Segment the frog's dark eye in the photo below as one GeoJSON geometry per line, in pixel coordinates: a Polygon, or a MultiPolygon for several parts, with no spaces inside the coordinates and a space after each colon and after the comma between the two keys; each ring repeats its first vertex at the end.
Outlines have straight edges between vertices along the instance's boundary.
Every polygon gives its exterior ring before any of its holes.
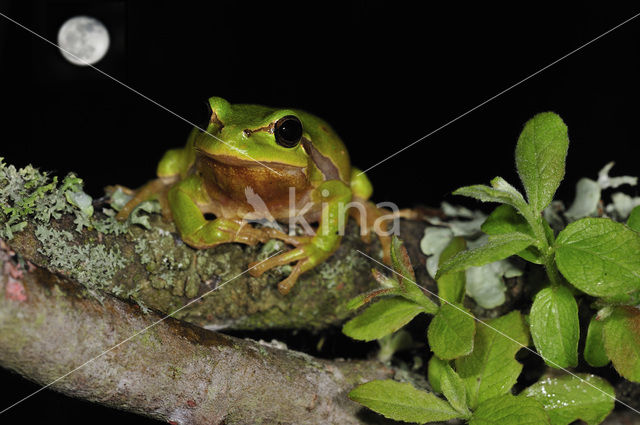
{"type": "Polygon", "coordinates": [[[292,148],[298,145],[302,137],[303,131],[302,122],[295,116],[289,115],[283,117],[276,122],[274,128],[274,132],[277,144],[287,148],[292,148]]]}

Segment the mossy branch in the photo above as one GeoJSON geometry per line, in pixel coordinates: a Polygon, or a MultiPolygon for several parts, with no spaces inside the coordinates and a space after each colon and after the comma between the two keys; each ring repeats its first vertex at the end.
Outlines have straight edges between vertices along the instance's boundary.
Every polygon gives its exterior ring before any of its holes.
{"type": "MultiPolygon", "coordinates": [[[[153,204],[146,203],[134,212],[128,223],[119,223],[114,217],[119,199],[117,194],[108,198],[94,200],[82,191],[82,180],[71,174],[60,181],[29,166],[20,170],[0,162],[0,234],[23,259],[50,271],[70,278],[84,286],[86,295],[101,299],[107,294],[138,303],[142,310],[155,310],[167,314],[182,309],[173,316],[212,330],[224,328],[245,329],[288,328],[305,329],[318,329],[342,323],[349,314],[346,303],[350,299],[377,286],[369,273],[373,265],[357,249],[379,258],[381,253],[377,239],[371,244],[362,243],[357,226],[351,220],[340,248],[327,262],[304,274],[290,294],[283,296],[277,291],[277,283],[289,274],[288,266],[273,270],[258,278],[251,277],[246,271],[250,262],[267,257],[278,249],[291,249],[276,240],[253,248],[237,244],[225,244],[211,249],[197,250],[183,244],[172,223],[164,222],[153,204]],[[212,292],[183,309],[186,304],[208,292],[212,292]]],[[[421,236],[421,229],[417,229],[416,239],[421,236]]]]}
{"type": "MultiPolygon", "coordinates": [[[[17,169],[0,162],[0,364],[38,383],[76,397],[178,424],[256,423],[370,423],[360,407],[345,396],[356,385],[374,379],[392,377],[395,371],[375,361],[328,361],[273,346],[214,333],[211,329],[227,328],[244,329],[291,328],[317,329],[339,324],[350,314],[345,305],[352,297],[375,287],[369,260],[357,253],[358,249],[380,258],[379,243],[364,244],[355,224],[351,221],[340,249],[326,263],[303,275],[290,295],[282,296],[276,285],[288,272],[284,267],[254,279],[245,272],[249,263],[283,248],[274,241],[255,248],[229,244],[206,250],[195,250],[183,244],[171,223],[165,223],[149,204],[126,224],[116,222],[113,209],[103,200],[95,201],[82,191],[82,180],[71,174],[60,182],[33,168],[17,169]],[[165,320],[159,320],[219,286],[219,288],[165,320]],[[95,359],[62,379],[56,380],[94,357],[95,359]]],[[[418,253],[424,224],[408,221],[404,229],[409,248],[418,253]]]]}

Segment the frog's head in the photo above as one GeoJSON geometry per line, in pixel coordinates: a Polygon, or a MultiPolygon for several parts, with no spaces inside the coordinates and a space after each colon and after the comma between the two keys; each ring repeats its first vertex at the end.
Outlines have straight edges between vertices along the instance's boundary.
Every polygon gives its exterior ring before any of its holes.
{"type": "Polygon", "coordinates": [[[301,119],[295,111],[290,109],[278,109],[255,105],[233,105],[219,97],[211,97],[208,103],[210,107],[210,119],[204,132],[200,133],[195,142],[196,149],[203,154],[218,161],[240,165],[260,165],[257,161],[268,164],[302,168],[308,165],[308,156],[303,147],[303,137],[311,139],[310,135],[306,133],[301,119]]]}
{"type": "Polygon", "coordinates": [[[348,182],[350,172],[348,154],[342,142],[326,122],[308,113],[298,110],[273,108],[257,105],[233,105],[219,97],[211,97],[208,102],[210,109],[210,118],[205,130],[198,135],[195,141],[195,148],[202,154],[216,161],[236,166],[266,166],[270,168],[277,168],[307,170],[310,164],[316,164],[310,172],[321,179],[333,179],[340,178],[348,182]]]}

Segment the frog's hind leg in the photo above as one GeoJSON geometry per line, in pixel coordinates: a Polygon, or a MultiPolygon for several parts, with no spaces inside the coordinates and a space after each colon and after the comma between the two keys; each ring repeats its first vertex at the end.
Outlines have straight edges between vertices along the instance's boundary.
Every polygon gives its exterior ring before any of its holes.
{"type": "Polygon", "coordinates": [[[126,220],[134,209],[141,203],[148,200],[157,199],[160,203],[163,216],[167,221],[171,220],[171,211],[169,207],[167,195],[171,184],[161,178],[157,178],[144,185],[142,188],[135,192],[133,197],[117,214],[116,218],[120,220],[126,220]]]}
{"type": "Polygon", "coordinates": [[[383,261],[387,264],[391,264],[390,250],[391,246],[391,236],[388,227],[388,220],[393,219],[393,214],[389,211],[378,207],[370,201],[354,197],[351,203],[352,207],[349,211],[349,215],[356,220],[359,226],[362,240],[366,243],[370,243],[372,230],[378,236],[383,252],[383,261]],[[389,218],[383,221],[383,216],[389,218]]]}
{"type": "Polygon", "coordinates": [[[372,186],[365,173],[354,167],[352,168],[350,186],[353,192],[353,199],[351,203],[352,207],[349,211],[349,215],[355,219],[361,230],[361,237],[364,242],[369,243],[372,228],[378,236],[383,250],[383,260],[386,264],[390,264],[390,257],[391,237],[388,230],[387,222],[380,219],[383,216],[391,217],[389,211],[379,208],[374,204],[368,200],[373,191],[372,186]]]}

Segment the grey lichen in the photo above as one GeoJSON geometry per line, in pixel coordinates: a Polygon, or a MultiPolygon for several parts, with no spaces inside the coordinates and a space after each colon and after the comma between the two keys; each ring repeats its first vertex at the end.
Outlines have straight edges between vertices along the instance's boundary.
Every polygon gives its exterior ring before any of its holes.
{"type": "Polygon", "coordinates": [[[36,221],[42,223],[48,223],[51,217],[59,218],[65,213],[70,213],[73,209],[63,194],[68,190],[73,190],[77,183],[73,175],[69,175],[64,181],[62,187],[58,187],[57,177],[50,178],[46,173],[42,173],[30,166],[18,170],[12,165],[7,165],[0,157],[0,222],[2,226],[0,230],[0,237],[8,240],[12,238],[14,233],[23,229],[27,224],[27,219],[31,217],[36,221]]]}
{"type": "Polygon", "coordinates": [[[108,287],[116,273],[125,266],[127,262],[117,246],[108,250],[103,244],[92,244],[74,245],[70,243],[74,239],[71,233],[63,230],[59,231],[47,226],[39,225],[34,233],[43,246],[37,250],[49,259],[52,266],[68,272],[70,277],[85,286],[89,293],[96,297],[101,298],[100,291],[108,287]]]}
{"type": "Polygon", "coordinates": [[[59,185],[57,176],[50,177],[47,172],[42,172],[30,165],[20,169],[12,165],[7,165],[0,157],[0,237],[10,240],[15,232],[22,230],[26,227],[28,219],[45,226],[52,218],[59,219],[66,214],[73,214],[77,232],[81,232],[84,228],[94,228],[104,234],[123,234],[128,228],[127,224],[118,222],[114,216],[113,210],[103,209],[104,217],[94,217],[93,199],[83,191],[83,180],[71,173],[66,176],[59,185]]]}
{"type": "Polygon", "coordinates": [[[116,273],[125,266],[126,260],[121,254],[117,246],[108,249],[101,243],[90,242],[79,244],[75,241],[74,235],[68,231],[55,229],[49,222],[53,219],[61,219],[65,214],[74,216],[75,231],[79,234],[86,228],[95,229],[101,233],[119,235],[127,231],[129,225],[117,221],[113,210],[105,208],[101,217],[95,217],[92,198],[83,191],[83,181],[72,173],[68,174],[60,184],[56,176],[52,177],[29,165],[19,169],[0,160],[0,237],[11,240],[16,232],[23,230],[30,222],[36,225],[35,235],[40,244],[38,252],[47,257],[51,266],[57,268],[83,285],[92,296],[103,298],[99,291],[108,287],[116,273]]]}
{"type": "MultiPolygon", "coordinates": [[[[135,251],[140,257],[140,261],[151,275],[149,284],[156,289],[171,289],[173,295],[184,296],[186,283],[193,281],[197,274],[194,266],[196,254],[189,250],[185,250],[182,243],[176,243],[173,234],[159,227],[152,227],[147,218],[146,224],[150,226],[150,231],[144,232],[144,236],[136,239],[135,251]]],[[[193,297],[197,295],[197,288],[193,291],[193,284],[190,284],[188,297],[193,297]]]]}

